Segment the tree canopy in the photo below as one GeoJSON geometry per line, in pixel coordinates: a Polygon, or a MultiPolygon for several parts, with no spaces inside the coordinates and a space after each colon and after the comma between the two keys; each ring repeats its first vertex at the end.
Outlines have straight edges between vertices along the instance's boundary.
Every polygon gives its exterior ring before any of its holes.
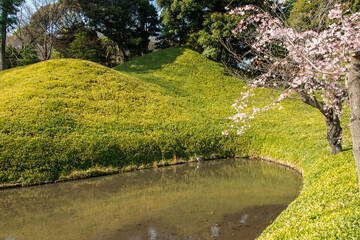
{"type": "MultiPolygon", "coordinates": [[[[140,56],[148,52],[151,40],[157,48],[166,48],[172,46],[184,46],[195,50],[212,59],[236,65],[236,62],[221,43],[226,41],[232,34],[232,30],[240,20],[239,16],[227,14],[230,9],[251,4],[265,9],[264,0],[157,0],[155,4],[151,4],[151,0],[137,0],[133,1],[121,0],[28,0],[21,8],[27,12],[18,19],[14,36],[18,39],[12,41],[19,52],[30,44],[35,48],[39,59],[46,60],[55,57],[80,57],[79,53],[84,53],[83,49],[73,49],[80,44],[72,41],[86,41],[90,52],[105,53],[103,57],[90,59],[103,59],[101,63],[110,66],[126,61],[135,56],[140,56]],[[161,29],[158,13],[161,13],[161,29]],[[154,5],[159,7],[158,12],[154,5]]],[[[289,7],[286,13],[287,22],[298,31],[309,30],[316,30],[327,24],[325,16],[326,11],[334,6],[334,1],[324,1],[316,0],[312,1],[299,0],[295,1],[285,1],[289,7]]],[[[22,1],[18,0],[2,0],[3,4],[13,2],[13,12],[8,14],[8,24],[14,24],[15,14],[22,1]]],[[[359,11],[359,0],[337,0],[344,3],[353,11],[359,11]]],[[[232,47],[237,48],[237,52],[246,52],[248,46],[233,39],[232,47]]],[[[5,7],[3,12],[9,11],[5,7]]]]}
{"type": "MultiPolygon", "coordinates": [[[[360,48],[360,35],[358,22],[360,18],[360,13],[348,14],[343,9],[345,5],[331,1],[324,4],[319,12],[327,12],[324,16],[307,30],[308,27],[303,26],[303,30],[297,30],[287,22],[287,14],[282,14],[289,6],[284,0],[282,4],[275,1],[268,9],[269,11],[250,5],[233,9],[229,14],[243,17],[232,32],[235,38],[240,40],[243,44],[250,47],[245,54],[238,54],[232,47],[229,41],[224,44],[238,62],[238,66],[242,66],[243,70],[247,71],[250,77],[248,81],[250,89],[241,100],[235,104],[239,113],[232,118],[236,121],[243,123],[247,117],[248,119],[260,110],[254,108],[253,113],[249,115],[243,112],[245,101],[253,92],[253,88],[257,86],[264,86],[282,91],[278,99],[273,102],[277,102],[292,94],[296,93],[303,102],[317,109],[324,115],[327,129],[327,137],[332,155],[342,151],[341,141],[342,137],[342,129],[340,125],[340,115],[347,95],[344,85],[344,74],[349,71],[349,56],[351,52],[360,48]]],[[[238,132],[242,133],[246,126],[242,124],[238,132]]]]}
{"type": "Polygon", "coordinates": [[[157,0],[158,6],[162,9],[161,18],[163,26],[162,37],[164,41],[167,41],[174,45],[184,45],[200,52],[204,52],[208,57],[212,57],[219,60],[221,59],[222,47],[218,40],[219,37],[228,37],[229,24],[234,23],[233,19],[224,14],[227,12],[227,8],[239,6],[251,3],[258,6],[262,1],[258,0],[247,0],[243,1],[239,0],[186,0],[182,1],[172,0],[157,0]]]}
{"type": "Polygon", "coordinates": [[[90,26],[99,31],[115,42],[121,51],[126,62],[129,58],[128,54],[142,54],[146,52],[149,41],[149,37],[156,35],[158,30],[157,26],[158,22],[157,17],[157,13],[155,7],[146,0],[137,0],[133,1],[121,0],[79,0],[80,5],[89,22],[90,26]]]}

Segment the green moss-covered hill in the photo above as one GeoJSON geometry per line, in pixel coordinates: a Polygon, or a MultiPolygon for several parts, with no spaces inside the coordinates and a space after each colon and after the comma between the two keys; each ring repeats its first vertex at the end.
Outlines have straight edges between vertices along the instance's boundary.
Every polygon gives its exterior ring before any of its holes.
{"type": "Polygon", "coordinates": [[[69,59],[48,61],[21,68],[11,69],[0,73],[0,183],[35,183],[41,181],[52,181],[64,178],[73,172],[94,168],[111,167],[107,171],[117,171],[129,166],[147,165],[159,160],[187,159],[194,158],[194,151],[206,158],[227,156],[235,153],[223,141],[230,141],[222,137],[221,133],[226,127],[226,117],[232,114],[231,104],[238,94],[242,86],[238,80],[224,75],[221,65],[213,62],[192,51],[179,48],[174,48],[158,52],[126,64],[121,68],[132,70],[134,65],[147,72],[160,74],[157,78],[141,78],[107,68],[91,62],[69,59]]]}
{"type": "MultiPolygon", "coordinates": [[[[222,67],[192,51],[179,48],[172,48],[135,59],[112,70],[90,62],[75,60],[55,60],[1,72],[0,81],[0,184],[15,183],[35,183],[39,181],[50,181],[80,175],[88,176],[102,172],[116,172],[130,166],[150,165],[155,161],[193,158],[194,151],[205,158],[241,155],[269,158],[294,166],[304,173],[304,185],[299,197],[265,230],[259,239],[360,239],[360,196],[357,184],[356,168],[351,150],[351,141],[346,113],[343,118],[345,152],[330,156],[325,134],[325,121],[319,112],[295,99],[284,101],[282,110],[274,109],[263,113],[254,119],[249,130],[241,137],[224,138],[221,134],[230,124],[225,118],[233,114],[232,103],[242,90],[242,84],[236,79],[226,76],[222,67]]],[[[255,102],[262,104],[268,100],[270,94],[265,90],[259,90],[255,102]]]]}

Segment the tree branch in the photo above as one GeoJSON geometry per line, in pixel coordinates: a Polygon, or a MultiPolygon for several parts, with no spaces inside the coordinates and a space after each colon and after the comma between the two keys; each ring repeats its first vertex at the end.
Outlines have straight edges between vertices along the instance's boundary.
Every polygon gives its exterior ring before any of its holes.
{"type": "Polygon", "coordinates": [[[308,94],[301,89],[300,88],[297,92],[299,95],[302,101],[307,104],[318,109],[325,117],[326,115],[326,113],[323,108],[323,104],[317,101],[316,97],[314,98],[310,97],[309,94],[308,94]]]}
{"type": "MultiPolygon", "coordinates": [[[[313,64],[311,60],[306,57],[294,44],[290,38],[287,33],[285,35],[292,47],[294,47],[294,48],[298,54],[300,54],[303,59],[307,62],[314,68],[316,72],[324,74],[333,75],[345,76],[346,74],[347,73],[337,72],[329,72],[323,71],[313,64]]],[[[281,27],[280,25],[279,27],[281,27]]]]}
{"type": "Polygon", "coordinates": [[[355,58],[360,58],[360,51],[356,51],[358,52],[354,52],[350,55],[355,58]]]}

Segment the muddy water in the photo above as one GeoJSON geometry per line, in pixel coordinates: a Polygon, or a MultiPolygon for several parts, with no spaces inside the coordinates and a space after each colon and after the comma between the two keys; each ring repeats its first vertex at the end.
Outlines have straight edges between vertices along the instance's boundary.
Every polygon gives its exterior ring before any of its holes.
{"type": "Polygon", "coordinates": [[[301,178],[294,172],[265,163],[238,159],[205,162],[139,171],[111,176],[72,182],[0,191],[0,239],[13,240],[123,240],[130,239],[138,240],[145,239],[254,239],[266,228],[287,205],[297,197],[301,184],[301,178]]]}

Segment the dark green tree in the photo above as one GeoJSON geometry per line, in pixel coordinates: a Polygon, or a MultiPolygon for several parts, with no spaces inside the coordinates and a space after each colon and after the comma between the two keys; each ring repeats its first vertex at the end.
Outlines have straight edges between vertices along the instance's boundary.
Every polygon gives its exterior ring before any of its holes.
{"type": "Polygon", "coordinates": [[[119,55],[120,55],[116,44],[110,39],[85,26],[81,27],[74,26],[69,29],[65,29],[60,32],[56,40],[55,48],[58,58],[75,58],[93,61],[107,66],[112,67],[119,65],[121,63],[119,55]]]}
{"type": "Polygon", "coordinates": [[[59,19],[54,46],[55,50],[59,55],[59,57],[63,57],[68,58],[72,57],[69,51],[71,45],[75,39],[75,35],[81,32],[86,32],[92,36],[93,35],[88,27],[87,29],[81,8],[79,5],[77,0],[61,0],[56,4],[60,4],[62,9],[62,15],[60,19],[59,19]]]}
{"type": "Polygon", "coordinates": [[[101,43],[101,45],[104,51],[103,52],[105,61],[104,64],[109,67],[113,67],[118,66],[121,62],[120,54],[118,50],[118,48],[115,42],[110,39],[106,37],[104,37],[100,39],[101,43]]]}
{"type": "Polygon", "coordinates": [[[69,58],[72,56],[69,52],[69,50],[70,46],[75,39],[75,35],[82,31],[86,30],[85,26],[72,25],[72,26],[67,27],[62,29],[57,33],[57,37],[56,37],[54,46],[55,50],[59,55],[59,57],[69,58]]]}
{"type": "Polygon", "coordinates": [[[148,0],[139,0],[134,2],[138,3],[137,4],[137,12],[138,22],[137,31],[139,35],[141,48],[136,47],[135,49],[141,50],[134,54],[138,55],[142,55],[148,52],[148,49],[151,35],[152,36],[157,36],[160,30],[159,26],[160,22],[155,8],[153,5],[149,4],[148,0]]]}
{"type": "Polygon", "coordinates": [[[40,60],[37,56],[37,54],[35,46],[32,44],[27,44],[20,52],[20,58],[19,65],[22,66],[23,66],[35,63],[40,61],[40,60]]]}
{"type": "Polygon", "coordinates": [[[6,57],[7,66],[8,68],[12,68],[20,66],[23,66],[35,63],[40,61],[40,60],[37,56],[36,47],[32,44],[26,44],[23,49],[17,49],[9,44],[6,48],[6,53],[7,59],[6,57]]]}
{"type": "Polygon", "coordinates": [[[222,55],[223,49],[219,41],[218,37],[226,37],[229,26],[233,21],[231,17],[225,16],[227,7],[234,8],[234,7],[251,3],[256,5],[260,4],[261,0],[184,0],[180,1],[174,0],[157,0],[157,4],[162,10],[161,18],[163,26],[163,30],[160,44],[162,44],[166,47],[169,45],[184,45],[200,52],[205,51],[205,54],[219,60],[222,55]]]}
{"type": "Polygon", "coordinates": [[[150,36],[155,34],[157,22],[156,23],[157,15],[154,5],[149,4],[148,0],[135,0],[131,1],[125,0],[79,0],[80,5],[91,26],[97,31],[101,32],[107,37],[114,41],[117,45],[122,54],[125,61],[129,60],[129,54],[134,53],[141,54],[146,52],[150,36]]]}
{"type": "Polygon", "coordinates": [[[101,63],[105,62],[103,51],[100,39],[97,36],[96,32],[95,32],[88,30],[84,30],[74,35],[75,37],[74,41],[70,44],[69,52],[71,57],[74,58],[82,59],[91,61],[101,63]]]}
{"type": "Polygon", "coordinates": [[[203,53],[206,57],[209,57],[218,61],[227,61],[228,55],[226,50],[225,52],[223,45],[220,43],[226,40],[223,40],[231,36],[231,31],[235,26],[238,23],[239,19],[237,16],[220,13],[213,13],[205,20],[203,29],[199,31],[199,35],[197,43],[202,47],[203,53]]]}
{"type": "Polygon", "coordinates": [[[20,52],[14,47],[10,45],[9,45],[7,46],[6,47],[6,64],[7,68],[13,68],[19,66],[19,60],[21,57],[20,52]]]}
{"type": "Polygon", "coordinates": [[[8,28],[12,26],[16,21],[16,15],[23,0],[0,0],[0,39],[1,43],[0,48],[0,70],[2,70],[6,69],[6,40],[8,28]]]}

